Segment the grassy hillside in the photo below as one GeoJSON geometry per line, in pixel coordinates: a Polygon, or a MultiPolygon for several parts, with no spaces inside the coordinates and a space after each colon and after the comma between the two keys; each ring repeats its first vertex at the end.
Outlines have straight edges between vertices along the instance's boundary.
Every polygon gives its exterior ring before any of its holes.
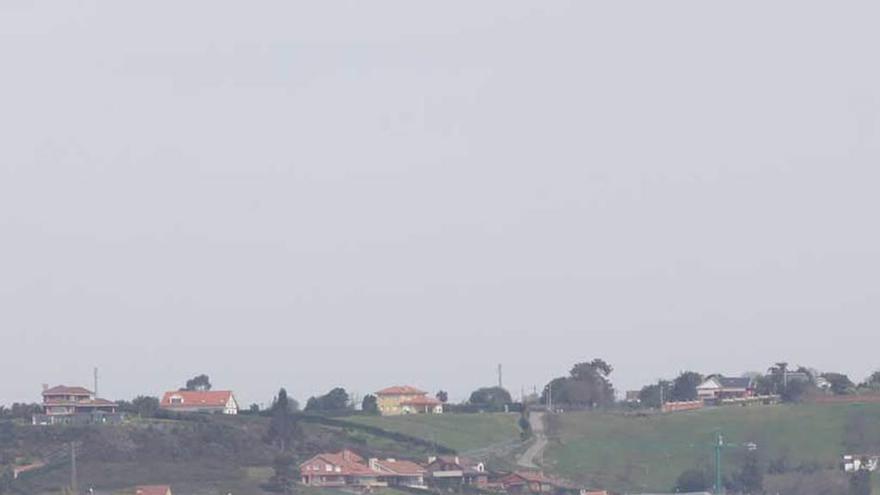
{"type": "MultiPolygon", "coordinates": [[[[240,416],[236,417],[206,416],[184,421],[158,420],[137,420],[119,426],[99,425],[84,427],[41,427],[5,422],[1,424],[0,461],[18,459],[41,459],[51,452],[68,451],[65,446],[74,441],[79,445],[77,459],[80,484],[84,487],[94,486],[106,490],[118,490],[138,484],[170,483],[185,493],[201,494],[232,493],[239,495],[256,495],[264,493],[259,486],[272,475],[272,465],[278,453],[274,447],[264,441],[268,427],[268,418],[240,416]]],[[[301,460],[317,452],[351,448],[366,456],[423,458],[433,451],[426,446],[392,435],[384,435],[380,432],[301,421],[295,444],[295,455],[301,460]]],[[[62,458],[51,467],[29,475],[16,482],[14,493],[23,495],[58,493],[70,480],[69,460],[62,458]]]]}
{"type": "MultiPolygon", "coordinates": [[[[845,451],[880,453],[880,404],[866,405],[790,405],[737,408],[733,407],[647,417],[641,417],[596,413],[572,413],[552,417],[550,430],[553,441],[545,455],[545,465],[563,475],[592,485],[619,490],[670,490],[680,472],[693,467],[711,468],[714,438],[716,429],[721,429],[728,441],[734,443],[755,442],[759,446],[758,454],[765,467],[774,462],[785,467],[788,472],[826,470],[831,474],[836,470],[841,456],[845,451]]],[[[729,471],[737,470],[745,448],[732,448],[724,453],[729,471]]]]}
{"type": "Polygon", "coordinates": [[[361,416],[348,418],[349,421],[369,425],[431,441],[451,448],[462,453],[506,442],[514,441],[519,438],[520,432],[517,422],[519,415],[498,413],[496,414],[454,414],[432,415],[413,415],[390,417],[361,416]]]}

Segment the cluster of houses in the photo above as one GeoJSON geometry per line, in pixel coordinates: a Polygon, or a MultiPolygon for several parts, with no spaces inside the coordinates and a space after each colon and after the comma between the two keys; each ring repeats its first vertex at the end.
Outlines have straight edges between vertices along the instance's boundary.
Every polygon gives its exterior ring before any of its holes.
{"type": "MultiPolygon", "coordinates": [[[[117,423],[124,419],[116,402],[96,397],[95,392],[80,386],[68,386],[60,385],[51,388],[44,386],[42,394],[42,412],[33,416],[33,423],[41,425],[66,424],[117,423]]],[[[164,393],[160,401],[160,409],[171,412],[188,413],[213,413],[231,415],[238,414],[240,407],[234,393],[228,390],[178,390],[164,393]]],[[[426,392],[411,386],[392,386],[376,392],[377,402],[380,414],[389,416],[412,414],[443,414],[443,403],[426,392]]]]}
{"type": "Polygon", "coordinates": [[[488,471],[484,463],[456,456],[442,456],[430,457],[423,463],[408,460],[371,458],[367,460],[349,449],[334,453],[323,453],[313,456],[299,466],[302,484],[315,487],[341,488],[366,491],[382,487],[402,487],[410,489],[446,489],[464,487],[513,495],[536,495],[545,494],[568,495],[605,495],[605,491],[588,491],[561,480],[549,477],[538,471],[522,471],[507,473],[493,473],[488,471]]]}

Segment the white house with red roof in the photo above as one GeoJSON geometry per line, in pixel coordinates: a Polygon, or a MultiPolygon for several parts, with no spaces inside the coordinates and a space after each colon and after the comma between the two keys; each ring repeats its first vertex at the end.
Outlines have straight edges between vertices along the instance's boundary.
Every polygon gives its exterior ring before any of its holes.
{"type": "Polygon", "coordinates": [[[160,408],[169,411],[188,413],[212,413],[232,415],[238,414],[239,406],[232,391],[184,391],[174,391],[165,393],[160,403],[160,408]]]}
{"type": "Polygon", "coordinates": [[[376,392],[378,407],[381,415],[423,414],[440,414],[444,411],[442,402],[432,397],[429,397],[427,392],[411,386],[406,385],[402,386],[394,386],[386,388],[376,392]]]}

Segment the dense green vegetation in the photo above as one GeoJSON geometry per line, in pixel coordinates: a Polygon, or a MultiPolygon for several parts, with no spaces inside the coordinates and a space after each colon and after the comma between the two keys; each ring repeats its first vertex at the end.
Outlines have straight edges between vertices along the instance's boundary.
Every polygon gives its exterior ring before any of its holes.
{"type": "Polygon", "coordinates": [[[388,431],[397,432],[423,439],[448,447],[463,453],[473,450],[518,439],[521,432],[517,423],[520,415],[500,413],[482,414],[411,415],[391,417],[359,416],[346,419],[353,422],[378,427],[388,431]]]}
{"type": "MultiPolygon", "coordinates": [[[[555,416],[550,421],[553,441],[545,456],[548,467],[567,477],[595,486],[620,490],[670,490],[683,472],[689,469],[712,469],[713,437],[719,428],[731,444],[756,443],[762,468],[771,474],[830,472],[837,471],[841,455],[846,452],[880,452],[880,404],[862,405],[790,405],[722,408],[655,416],[596,413],[574,413],[555,416]]],[[[725,450],[726,475],[732,477],[742,464],[748,449],[741,446],[725,450]]]]}

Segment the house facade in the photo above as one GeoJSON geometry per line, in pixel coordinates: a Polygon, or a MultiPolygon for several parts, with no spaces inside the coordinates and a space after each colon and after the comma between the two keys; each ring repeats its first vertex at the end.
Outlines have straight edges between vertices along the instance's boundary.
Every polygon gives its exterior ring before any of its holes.
{"type": "Polygon", "coordinates": [[[319,454],[300,464],[301,482],[305,485],[317,487],[377,487],[388,486],[387,482],[380,481],[380,473],[370,468],[362,457],[348,449],[335,453],[329,453],[319,454]]]}
{"type": "Polygon", "coordinates": [[[410,386],[392,386],[376,392],[377,400],[377,404],[381,415],[385,416],[422,413],[439,414],[443,412],[443,405],[439,400],[429,397],[427,392],[421,390],[410,386]]]}
{"type": "Polygon", "coordinates": [[[729,399],[745,399],[753,396],[754,392],[753,379],[748,377],[725,377],[721,375],[711,375],[702,383],[697,388],[698,399],[704,402],[717,402],[729,399]]]}
{"type": "Polygon", "coordinates": [[[603,493],[601,492],[591,492],[577,487],[563,480],[548,477],[543,472],[537,471],[517,471],[504,476],[499,480],[506,492],[510,495],[536,495],[545,494],[568,495],[585,495],[588,493],[603,493]]]}
{"type": "Polygon", "coordinates": [[[91,391],[83,387],[58,385],[50,388],[45,385],[42,394],[42,413],[34,416],[33,423],[45,425],[58,424],[79,424],[95,422],[118,421],[122,418],[118,413],[118,405],[114,402],[99,398],[91,391]]]}
{"type": "Polygon", "coordinates": [[[449,486],[466,485],[480,487],[484,487],[488,485],[489,481],[489,474],[484,463],[463,458],[456,456],[441,456],[437,457],[429,457],[426,469],[430,480],[434,485],[445,486],[449,486]]]}
{"type": "Polygon", "coordinates": [[[239,406],[232,391],[174,391],[165,393],[160,403],[160,408],[164,410],[186,413],[210,413],[232,415],[238,414],[239,406]]]}
{"type": "Polygon", "coordinates": [[[369,460],[369,467],[378,474],[380,481],[383,481],[390,486],[398,486],[414,488],[426,488],[425,478],[427,471],[423,466],[411,461],[392,459],[374,459],[369,460]]]}

